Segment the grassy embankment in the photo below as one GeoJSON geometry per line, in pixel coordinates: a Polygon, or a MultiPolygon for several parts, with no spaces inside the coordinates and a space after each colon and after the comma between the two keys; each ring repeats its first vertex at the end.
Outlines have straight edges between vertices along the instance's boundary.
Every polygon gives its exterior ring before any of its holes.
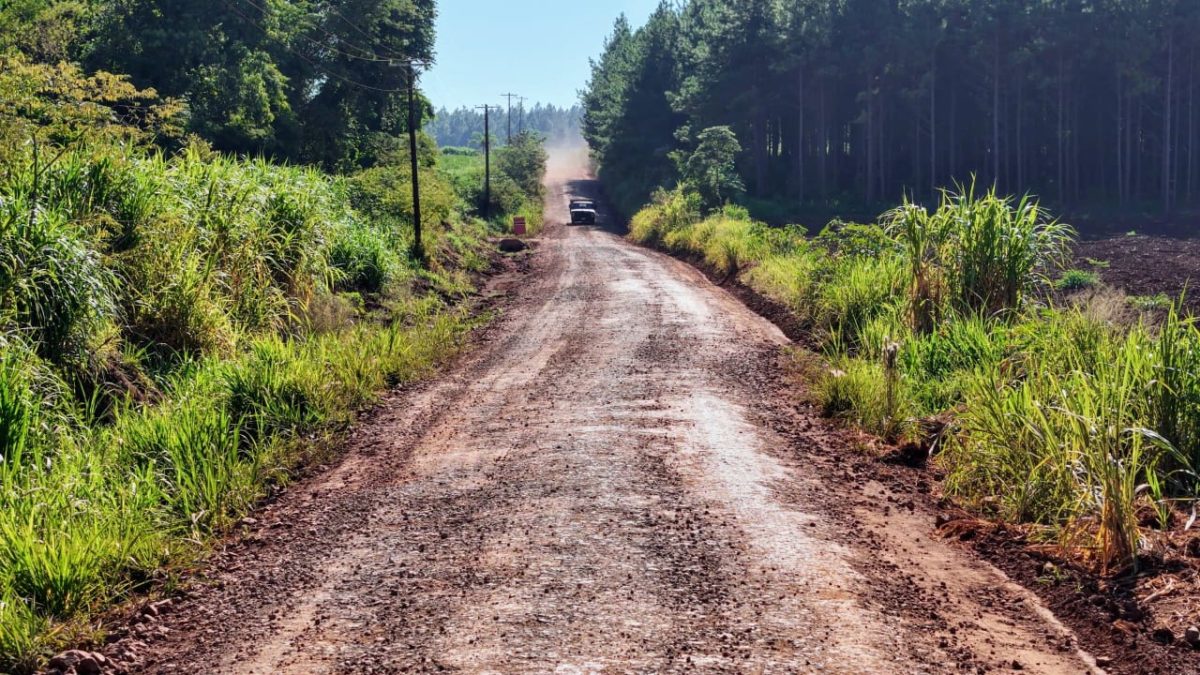
{"type": "Polygon", "coordinates": [[[879,225],[833,224],[812,239],[800,228],[767,228],[735,206],[703,218],[693,196],[679,191],[661,194],[631,220],[631,239],[695,256],[789,308],[805,324],[830,367],[817,376],[814,392],[826,411],[892,441],[935,442],[936,460],[945,466],[947,491],[990,517],[1027,525],[1086,555],[1104,571],[1127,569],[1156,545],[1157,535],[1197,494],[1200,459],[1200,330],[1194,320],[1169,312],[1165,318],[1139,314],[1120,298],[1103,292],[1056,303],[1048,299],[1074,234],[1032,204],[986,195],[947,196],[934,212],[908,203],[882,216],[879,225]],[[926,437],[949,422],[937,439],[926,437]]]}
{"type": "Polygon", "coordinates": [[[39,110],[38,116],[0,116],[0,200],[0,671],[30,672],[62,645],[88,639],[94,614],[202,555],[207,542],[232,527],[255,502],[287,482],[291,471],[327,449],[354,413],[386,388],[427,374],[459,349],[476,321],[456,301],[472,292],[472,276],[488,268],[488,225],[468,216],[470,195],[454,191],[470,181],[440,167],[437,154],[422,159],[427,263],[411,259],[407,166],[402,161],[342,176],[216,155],[197,142],[174,154],[160,152],[143,129],[122,126],[102,103],[63,101],[32,75],[17,81],[28,93],[21,110],[39,110]]]}

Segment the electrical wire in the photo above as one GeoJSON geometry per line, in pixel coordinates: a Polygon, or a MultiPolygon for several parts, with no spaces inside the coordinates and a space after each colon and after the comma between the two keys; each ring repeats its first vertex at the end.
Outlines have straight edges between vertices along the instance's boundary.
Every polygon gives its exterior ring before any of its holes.
{"type": "Polygon", "coordinates": [[[393,94],[407,91],[407,87],[388,89],[366,84],[352,79],[328,69],[301,52],[272,36],[266,28],[235,6],[231,0],[221,0],[229,9],[260,30],[269,39],[273,40],[287,51],[307,63],[320,73],[353,87],[375,92],[393,94]]]}
{"type": "MultiPolygon", "coordinates": [[[[384,63],[391,64],[397,61],[402,61],[406,59],[392,58],[381,58],[371,51],[343,40],[341,42],[361,53],[357,54],[344,51],[324,43],[304,33],[298,33],[299,36],[322,49],[347,58],[372,63],[384,63]]],[[[243,0],[247,4],[265,14],[269,12],[267,8],[256,3],[252,0],[243,0]]],[[[340,37],[325,29],[318,26],[316,28],[331,38],[340,39],[340,37]]],[[[264,33],[269,33],[265,27],[258,23],[254,22],[264,33]]]]}

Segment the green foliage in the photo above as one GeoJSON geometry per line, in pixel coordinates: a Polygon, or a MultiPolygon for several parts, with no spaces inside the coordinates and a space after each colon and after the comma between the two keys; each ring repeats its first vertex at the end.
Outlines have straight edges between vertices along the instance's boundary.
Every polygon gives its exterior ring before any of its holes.
{"type": "Polygon", "coordinates": [[[80,232],[70,227],[62,214],[40,209],[33,195],[26,195],[19,185],[14,189],[0,187],[0,321],[7,317],[7,328],[25,331],[43,357],[61,362],[78,356],[102,327],[114,318],[116,277],[103,265],[98,252],[90,248],[80,232]]]}
{"type": "Polygon", "coordinates": [[[683,166],[683,178],[686,183],[699,192],[705,205],[711,208],[736,200],[746,189],[736,169],[735,160],[741,148],[736,136],[728,126],[707,128],[699,134],[695,150],[688,154],[683,166]]]}
{"type": "Polygon", "coordinates": [[[1131,325],[1113,300],[1098,295],[1080,299],[1069,309],[1049,309],[1040,302],[1051,293],[1048,274],[1070,243],[1071,231],[1043,215],[1035,204],[988,195],[949,195],[935,213],[909,203],[885,215],[887,227],[835,224],[809,242],[798,232],[751,223],[739,209],[700,218],[697,198],[681,189],[663,193],[633,218],[630,238],[701,257],[791,309],[835,367],[815,383],[815,395],[828,413],[889,439],[921,441],[929,420],[953,421],[938,442],[951,493],[992,516],[1049,527],[1067,543],[1088,552],[1104,570],[1135,565],[1141,547],[1138,513],[1150,507],[1164,519],[1173,501],[1194,498],[1200,487],[1200,327],[1170,311],[1160,325],[1131,325]],[[922,321],[913,309],[919,300],[930,303],[922,321]]]}
{"type": "Polygon", "coordinates": [[[1065,271],[1054,283],[1055,288],[1061,291],[1074,292],[1093,288],[1100,283],[1100,278],[1097,273],[1089,270],[1071,269],[1065,271]]]}
{"type": "Polygon", "coordinates": [[[688,0],[661,4],[642,28],[634,30],[624,16],[618,19],[583,93],[584,133],[600,166],[600,175],[622,209],[631,214],[657,187],[672,188],[679,178],[669,159],[687,152],[697,131],[726,125],[741,142],[736,168],[747,183],[748,202],[773,210],[784,223],[814,206],[867,207],[893,203],[903,195],[924,203],[937,202],[940,189],[977,176],[1007,193],[1037,193],[1045,202],[1073,208],[1172,209],[1200,204],[1200,173],[1188,170],[1195,155],[1186,132],[1200,122],[1200,110],[1179,103],[1199,69],[1200,4],[1179,2],[1005,2],[948,3],[935,0],[880,2],[817,0],[688,0]]]}
{"type": "Polygon", "coordinates": [[[630,239],[640,243],[661,243],[667,234],[681,229],[699,220],[700,216],[700,204],[697,194],[681,188],[670,191],[661,190],[655,193],[653,203],[633,216],[630,226],[630,239]]]}
{"type": "Polygon", "coordinates": [[[1164,311],[1170,308],[1172,304],[1172,300],[1164,293],[1160,293],[1152,296],[1142,296],[1134,295],[1127,298],[1128,303],[1134,308],[1140,311],[1164,311]]]}
{"type": "MultiPolygon", "coordinates": [[[[125,143],[177,143],[182,135],[184,109],[178,101],[160,99],[155,90],[135,87],[127,77],[101,71],[87,74],[77,65],[64,62],[53,64],[36,63],[20,53],[6,54],[0,50],[0,160],[7,162],[24,160],[19,149],[29,142],[69,143],[81,139],[94,143],[102,140],[125,143]]],[[[43,163],[53,164],[51,152],[43,163]]]]}
{"type": "MultiPolygon", "coordinates": [[[[517,215],[525,216],[532,235],[541,226],[543,207],[543,189],[542,182],[548,158],[543,139],[533,134],[526,133],[515,137],[513,145],[504,147],[494,153],[491,175],[491,202],[488,209],[494,224],[503,229],[507,229],[510,218],[517,215]]],[[[459,207],[462,211],[476,215],[482,215],[485,196],[485,159],[482,152],[456,152],[442,158],[441,166],[459,198],[459,207]]]]}
{"type": "Polygon", "coordinates": [[[939,208],[933,212],[909,202],[884,215],[888,231],[902,245],[910,268],[910,305],[915,329],[929,332],[947,309],[991,315],[1020,308],[1027,298],[1048,284],[1048,271],[1066,259],[1067,248],[1075,233],[1070,228],[1046,217],[1037,203],[1027,197],[1018,201],[998,196],[994,189],[978,197],[973,187],[956,193],[944,192],[939,208]]]}
{"type": "Polygon", "coordinates": [[[827,224],[816,237],[816,241],[824,246],[832,253],[851,256],[874,256],[897,251],[897,243],[884,228],[876,224],[845,223],[839,220],[834,220],[827,224]]]}
{"type": "Polygon", "coordinates": [[[681,29],[679,15],[668,3],[661,3],[642,28],[633,31],[624,15],[618,18],[601,57],[592,63],[592,75],[583,96],[583,132],[598,166],[599,175],[614,206],[624,215],[631,215],[649,200],[656,189],[673,187],[678,177],[678,170],[671,153],[677,149],[676,132],[686,120],[670,101],[679,84],[679,55],[687,48],[680,43],[681,29]]]}
{"type": "Polygon", "coordinates": [[[543,146],[542,138],[530,132],[524,132],[513,137],[512,142],[499,150],[496,154],[496,168],[503,174],[511,178],[524,193],[531,198],[540,198],[542,194],[542,180],[545,173],[548,155],[543,146]]]}

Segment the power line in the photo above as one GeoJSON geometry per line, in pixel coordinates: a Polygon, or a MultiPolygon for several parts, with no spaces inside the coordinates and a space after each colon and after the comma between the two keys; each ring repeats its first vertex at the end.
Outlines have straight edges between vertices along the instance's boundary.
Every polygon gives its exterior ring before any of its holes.
{"type": "MultiPolygon", "coordinates": [[[[331,38],[337,39],[348,46],[360,52],[360,54],[350,53],[331,46],[301,32],[296,34],[322,49],[347,58],[373,63],[391,63],[398,59],[379,57],[370,50],[361,47],[342,39],[335,34],[319,26],[314,26],[331,38]]],[[[270,31],[264,26],[242,13],[243,18],[252,23],[270,38],[270,31]]],[[[265,15],[269,13],[268,8],[262,6],[251,0],[243,0],[247,4],[261,12],[265,15]]]]}
{"type": "MultiPolygon", "coordinates": [[[[375,92],[393,94],[407,91],[407,87],[392,89],[386,89],[363,83],[329,70],[306,55],[280,40],[273,37],[267,29],[232,4],[231,0],[223,0],[224,4],[232,11],[262,31],[268,39],[272,39],[284,49],[307,63],[320,73],[351,86],[375,92]]],[[[413,59],[410,63],[417,63],[413,59]]],[[[391,61],[394,65],[397,61],[391,61]]]]}
{"type": "Polygon", "coordinates": [[[351,21],[334,6],[330,4],[327,9],[343,21],[343,22],[354,30],[370,40],[374,40],[377,38],[370,34],[355,23],[351,21]]]}

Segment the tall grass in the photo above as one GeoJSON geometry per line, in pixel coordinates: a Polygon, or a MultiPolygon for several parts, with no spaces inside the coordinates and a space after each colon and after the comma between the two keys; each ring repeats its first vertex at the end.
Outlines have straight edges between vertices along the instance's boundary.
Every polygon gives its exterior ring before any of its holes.
{"type": "Polygon", "coordinates": [[[950,493],[995,517],[1050,529],[1070,548],[1087,553],[1103,571],[1134,568],[1147,542],[1140,529],[1147,509],[1165,526],[1172,508],[1198,496],[1200,459],[1200,327],[1172,310],[1160,324],[1135,323],[1137,314],[1118,310],[1100,293],[1065,307],[1049,307],[1053,282],[1073,238],[1073,230],[1049,217],[1033,200],[1008,198],[971,188],[945,193],[935,210],[908,202],[883,215],[879,226],[835,223],[810,241],[719,212],[702,218],[685,192],[662,193],[633,219],[631,238],[698,256],[793,310],[831,362],[829,371],[814,384],[825,411],[886,438],[937,441],[950,493]],[[942,430],[938,439],[921,438],[928,428],[942,430]]]}
{"type": "MultiPolygon", "coordinates": [[[[172,158],[113,145],[85,146],[51,152],[18,151],[0,176],[0,671],[29,672],[64,641],[86,636],[90,614],[145,584],[165,562],[193,557],[208,537],[227,528],[384,388],[425,374],[458,348],[473,320],[444,301],[470,291],[471,275],[487,267],[486,226],[445,211],[446,222],[428,229],[429,259],[423,267],[407,256],[402,219],[388,216],[387,181],[375,175],[356,180],[332,178],[312,170],[215,156],[192,149],[172,158]],[[354,199],[375,203],[376,218],[353,206],[354,199]],[[318,316],[331,306],[350,313],[338,319],[318,316]]],[[[431,194],[449,187],[434,169],[428,178],[431,194]]]]}
{"type": "Polygon", "coordinates": [[[1071,228],[1051,219],[1029,196],[1018,200],[999,196],[994,188],[978,196],[974,184],[957,192],[943,192],[939,207],[933,212],[909,202],[883,216],[888,230],[904,248],[910,268],[910,299],[914,325],[919,330],[927,332],[937,324],[948,303],[956,310],[991,315],[1020,308],[1024,300],[1050,284],[1048,273],[1064,261],[1073,235],[1071,228]]]}

